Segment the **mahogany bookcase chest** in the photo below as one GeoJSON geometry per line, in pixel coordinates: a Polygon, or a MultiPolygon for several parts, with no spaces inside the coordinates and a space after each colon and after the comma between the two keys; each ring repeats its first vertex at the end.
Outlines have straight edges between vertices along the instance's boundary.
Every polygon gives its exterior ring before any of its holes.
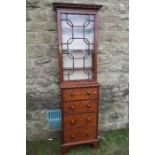
{"type": "Polygon", "coordinates": [[[98,116],[99,94],[99,85],[97,82],[97,67],[98,33],[98,11],[101,7],[101,5],[82,5],[76,4],[58,3],[54,3],[54,6],[57,13],[58,33],[59,55],[59,73],[60,79],[61,99],[62,121],[62,154],[65,154],[69,148],[79,144],[92,144],[93,148],[98,148],[99,144],[98,135],[98,116]]]}

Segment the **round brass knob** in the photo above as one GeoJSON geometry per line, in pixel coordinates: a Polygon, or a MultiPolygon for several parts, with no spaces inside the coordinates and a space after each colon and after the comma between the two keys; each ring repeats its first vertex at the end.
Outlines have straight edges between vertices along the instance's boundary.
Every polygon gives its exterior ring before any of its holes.
{"type": "Polygon", "coordinates": [[[92,93],[88,92],[87,91],[87,95],[90,95],[92,93]]]}
{"type": "Polygon", "coordinates": [[[74,124],[76,122],[73,120],[71,120],[71,123],[74,124]]]}
{"type": "Polygon", "coordinates": [[[91,121],[91,120],[90,116],[87,120],[90,121],[91,121]]]}
{"type": "Polygon", "coordinates": [[[71,106],[71,109],[74,110],[74,106],[71,106]]]}
{"type": "Polygon", "coordinates": [[[69,95],[72,97],[75,95],[73,93],[69,95]]]}
{"type": "Polygon", "coordinates": [[[75,137],[73,133],[71,136],[72,139],[75,137]]]}
{"type": "Polygon", "coordinates": [[[89,108],[92,106],[89,104],[86,106],[89,108]]]}

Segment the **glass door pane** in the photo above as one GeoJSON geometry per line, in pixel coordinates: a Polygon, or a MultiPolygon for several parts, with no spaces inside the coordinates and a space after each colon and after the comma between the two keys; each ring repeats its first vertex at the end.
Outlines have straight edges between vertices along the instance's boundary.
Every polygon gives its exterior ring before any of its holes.
{"type": "Polygon", "coordinates": [[[94,15],[87,15],[62,13],[61,16],[62,37],[62,44],[63,64],[63,74],[64,80],[77,80],[88,79],[92,79],[93,74],[92,70],[93,66],[93,62],[94,44],[94,15]]]}

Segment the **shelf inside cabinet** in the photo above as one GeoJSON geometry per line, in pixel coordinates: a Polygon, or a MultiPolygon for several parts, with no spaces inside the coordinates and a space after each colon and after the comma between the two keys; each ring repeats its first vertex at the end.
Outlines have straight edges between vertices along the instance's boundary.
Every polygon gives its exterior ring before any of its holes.
{"type": "Polygon", "coordinates": [[[92,70],[92,67],[87,67],[83,68],[83,67],[78,68],[74,68],[74,69],[71,67],[64,67],[63,70],[92,70]]]}

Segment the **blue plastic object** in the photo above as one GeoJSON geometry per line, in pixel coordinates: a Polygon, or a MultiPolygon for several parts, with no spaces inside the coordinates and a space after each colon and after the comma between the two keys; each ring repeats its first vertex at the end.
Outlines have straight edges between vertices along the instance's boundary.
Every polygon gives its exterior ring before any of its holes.
{"type": "Polygon", "coordinates": [[[62,117],[61,110],[59,109],[51,109],[53,110],[48,110],[47,115],[49,123],[52,129],[53,128],[61,128],[61,123],[62,125],[61,121],[62,123],[62,117]]]}

